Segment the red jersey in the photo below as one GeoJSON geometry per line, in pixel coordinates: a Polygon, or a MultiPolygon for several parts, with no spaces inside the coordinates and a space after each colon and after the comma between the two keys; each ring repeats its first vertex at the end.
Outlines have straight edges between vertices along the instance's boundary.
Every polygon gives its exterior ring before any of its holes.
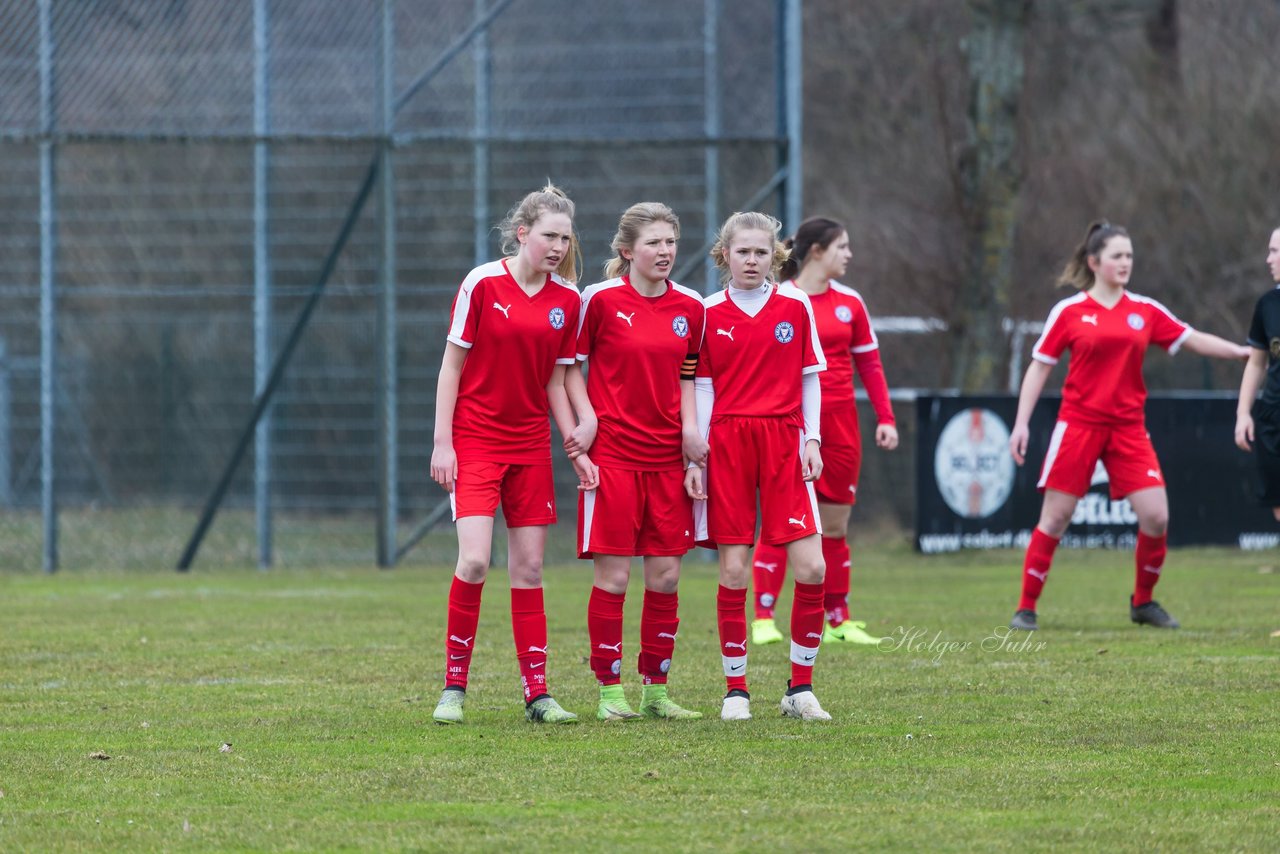
{"type": "Polygon", "coordinates": [[[1117,304],[1109,310],[1084,292],[1058,302],[1050,312],[1043,332],[1033,350],[1033,358],[1051,365],[1056,364],[1064,351],[1070,350],[1071,355],[1058,418],[1063,421],[1097,427],[1143,423],[1146,389],[1142,374],[1143,359],[1148,346],[1157,345],[1174,354],[1193,330],[1157,301],[1126,291],[1117,304]]]}
{"type": "MultiPolygon", "coordinates": [[[[878,350],[878,340],[871,325],[866,305],[857,291],[832,280],[827,290],[819,294],[808,294],[822,350],[827,362],[827,369],[820,376],[823,412],[849,411],[855,408],[854,375],[853,355],[878,350]]],[[[782,287],[794,287],[794,282],[784,282],[782,287]]]]}
{"type": "Polygon", "coordinates": [[[527,465],[550,463],[550,421],[546,389],[556,364],[573,365],[574,341],[581,304],[577,288],[551,273],[541,289],[532,297],[513,279],[504,260],[478,266],[465,279],[454,302],[448,341],[469,350],[462,371],[453,422],[454,446],[459,459],[527,465]]]}
{"type": "Polygon", "coordinates": [[[588,362],[587,391],[599,423],[597,438],[589,452],[594,462],[631,470],[682,469],[680,368],[685,359],[698,353],[702,341],[705,311],[698,293],[669,281],[666,292],[656,297],[641,296],[624,276],[593,285],[584,290],[577,342],[577,359],[588,362]]]}
{"type": "Polygon", "coordinates": [[[764,305],[753,318],[731,300],[727,289],[705,298],[706,327],[697,370],[697,377],[712,379],[715,394],[714,415],[785,417],[799,427],[803,427],[801,375],[826,370],[826,364],[818,337],[808,296],[796,288],[778,288],[770,282],[760,286],[771,289],[764,305]]]}

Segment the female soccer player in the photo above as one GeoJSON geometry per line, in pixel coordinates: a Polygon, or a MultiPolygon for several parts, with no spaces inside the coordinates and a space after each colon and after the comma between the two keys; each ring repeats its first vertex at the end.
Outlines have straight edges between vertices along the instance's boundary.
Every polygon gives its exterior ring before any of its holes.
{"type": "Polygon", "coordinates": [[[694,546],[692,501],[683,488],[685,434],[690,435],[689,456],[704,455],[693,409],[693,369],[702,340],[704,311],[700,295],[667,279],[676,258],[679,220],[667,205],[641,202],[624,211],[611,245],[616,255],[605,265],[606,280],[584,290],[576,357],[589,368],[584,390],[580,371],[570,371],[565,384],[579,419],[579,427],[565,441],[571,457],[589,448],[599,471],[599,488],[580,493],[578,555],[594,561],[594,583],[588,605],[590,665],[600,685],[598,720],[631,720],[639,718],[696,719],[702,714],[676,705],[666,691],[679,622],[677,589],[682,555],[694,546]],[[644,684],[639,714],[628,705],[621,684],[623,612],[632,555],[643,556],[644,588],[638,669],[644,684]]]}
{"type": "Polygon", "coordinates": [[[1087,491],[1096,464],[1100,459],[1108,472],[1112,499],[1127,498],[1138,519],[1135,589],[1129,603],[1132,622],[1163,628],[1177,628],[1180,624],[1151,597],[1165,560],[1168,500],[1160,465],[1145,428],[1142,365],[1147,346],[1157,345],[1174,354],[1182,346],[1199,355],[1227,359],[1247,357],[1247,348],[1190,328],[1155,300],[1126,291],[1133,265],[1132,243],[1125,229],[1103,221],[1092,223],[1059,278],[1059,284],[1075,286],[1082,292],[1059,302],[1051,311],[1022,383],[1015,422],[1008,444],[1016,464],[1024,463],[1029,437],[1028,422],[1053,367],[1067,350],[1071,355],[1060,408],[1038,484],[1044,495],[1041,514],[1026,551],[1020,601],[1009,627],[1030,631],[1038,628],[1036,605],[1047,577],[1055,548],[1068,526],[1079,498],[1087,491]]]}
{"type": "MultiPolygon", "coordinates": [[[[888,451],[898,446],[898,436],[875,334],[862,296],[835,280],[845,274],[851,255],[847,231],[842,224],[828,218],[812,218],[803,222],[787,243],[791,253],[781,270],[784,286],[793,285],[808,294],[828,369],[820,374],[822,455],[824,466],[816,487],[825,566],[824,601],[827,622],[822,641],[878,644],[881,640],[866,633],[865,622],[849,620],[850,552],[846,537],[851,510],[856,500],[862,452],[853,381],[855,364],[877,416],[876,445],[888,451]]],[[[762,645],[783,640],[774,622],[774,607],[785,576],[786,549],[762,541],[756,544],[753,565],[755,619],[752,624],[752,643],[762,645]]]]}
{"type": "Polygon", "coordinates": [[[812,484],[821,474],[819,373],[825,364],[807,295],[795,288],[780,289],[769,279],[788,254],[777,238],[781,224],[767,214],[735,213],[723,225],[711,253],[726,276],[726,290],[706,298],[706,329],[696,371],[696,409],[699,426],[710,442],[705,471],[692,462],[684,480],[692,498],[706,501],[699,512],[697,539],[718,545],[720,578],[717,602],[719,636],[728,691],[722,705],[722,720],[750,720],[747,674],[746,590],[749,576],[748,556],[755,537],[757,492],[760,502],[762,541],[785,546],[796,577],[791,624],[791,678],[781,702],[782,714],[806,720],[831,720],[812,691],[812,672],[822,635],[824,567],[816,522],[818,507],[812,484]]]}
{"type": "MultiPolygon", "coordinates": [[[[1280,521],[1280,288],[1274,287],[1257,301],[1248,334],[1249,356],[1242,377],[1235,430],[1235,442],[1242,450],[1249,451],[1256,440],[1255,457],[1260,477],[1258,496],[1261,503],[1271,508],[1276,521],[1280,521]]],[[[1280,229],[1275,229],[1270,238],[1267,260],[1273,280],[1280,285],[1280,229]]]]}
{"type": "MultiPolygon", "coordinates": [[[[447,608],[445,688],[432,717],[440,724],[461,723],[497,504],[501,502],[507,526],[512,625],[528,721],[571,724],[577,718],[551,698],[546,684],[547,632],[542,586],[542,563],[548,526],[556,521],[548,410],[565,436],[576,427],[564,385],[565,366],[572,365],[581,298],[574,284],[577,256],[572,200],[551,184],[515,205],[501,226],[505,258],[475,268],[464,280],[456,297],[437,388],[432,477],[450,493],[460,550],[447,608]]],[[[584,486],[594,486],[594,469],[589,457],[579,456],[573,461],[584,486]]]]}

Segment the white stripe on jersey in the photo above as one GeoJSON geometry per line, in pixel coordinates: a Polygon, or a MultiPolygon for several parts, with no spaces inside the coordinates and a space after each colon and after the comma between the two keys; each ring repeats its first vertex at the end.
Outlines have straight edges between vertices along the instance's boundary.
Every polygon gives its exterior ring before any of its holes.
{"type": "Polygon", "coordinates": [[[480,279],[508,275],[501,261],[493,261],[481,265],[473,269],[464,280],[459,289],[454,308],[452,321],[447,340],[455,345],[468,349],[473,345],[466,341],[462,337],[468,313],[471,309],[471,291],[480,279]]]}
{"type": "Polygon", "coordinates": [[[816,322],[811,303],[807,294],[798,288],[792,286],[785,288],[778,287],[777,295],[784,298],[797,300],[804,305],[809,320],[812,343],[817,363],[802,370],[803,374],[825,371],[827,366],[825,357],[817,331],[816,322]]]}
{"type": "Polygon", "coordinates": [[[870,313],[864,300],[858,292],[854,289],[834,280],[830,280],[829,286],[837,292],[855,299],[861,304],[864,315],[867,319],[869,332],[871,336],[871,344],[851,348],[851,352],[856,353],[868,352],[878,349],[878,339],[872,322],[870,313]]]}
{"type": "Polygon", "coordinates": [[[1055,323],[1063,311],[1070,306],[1086,300],[1087,296],[1083,291],[1073,296],[1059,301],[1051,310],[1043,328],[1042,333],[1032,350],[1032,358],[1050,365],[1056,365],[1059,359],[1042,354],[1041,348],[1055,323]]]}
{"type": "Polygon", "coordinates": [[[1127,295],[1133,301],[1150,305],[1164,313],[1173,321],[1186,327],[1184,333],[1177,338],[1166,350],[1171,354],[1176,354],[1182,345],[1194,330],[1194,329],[1180,320],[1166,307],[1155,299],[1125,291],[1127,295]]]}

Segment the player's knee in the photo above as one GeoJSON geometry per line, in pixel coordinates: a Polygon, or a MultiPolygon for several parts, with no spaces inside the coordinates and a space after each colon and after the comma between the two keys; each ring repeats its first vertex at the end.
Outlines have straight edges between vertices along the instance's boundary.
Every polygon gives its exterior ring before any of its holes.
{"type": "Polygon", "coordinates": [[[1139,519],[1139,528],[1148,535],[1157,537],[1162,536],[1167,532],[1169,517],[1167,509],[1163,511],[1143,514],[1139,519]]]}
{"type": "Polygon", "coordinates": [[[821,561],[798,560],[793,562],[794,577],[797,582],[807,584],[819,584],[825,580],[825,563],[821,561]]]}
{"type": "Polygon", "coordinates": [[[478,553],[460,553],[457,561],[456,574],[460,579],[469,583],[478,583],[484,580],[487,573],[489,558],[489,554],[483,554],[478,553]]]}

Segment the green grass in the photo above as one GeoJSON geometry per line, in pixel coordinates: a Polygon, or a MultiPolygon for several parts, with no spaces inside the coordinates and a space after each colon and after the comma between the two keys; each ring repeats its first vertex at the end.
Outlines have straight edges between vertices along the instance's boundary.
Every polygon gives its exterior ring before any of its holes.
{"type": "MultiPolygon", "coordinates": [[[[715,640],[714,565],[691,559],[682,588],[682,624],[671,686],[673,699],[707,713],[703,722],[600,724],[591,719],[596,690],[586,662],[585,606],[591,579],[585,563],[548,569],[552,686],[559,700],[585,718],[577,727],[539,728],[524,722],[509,628],[505,574],[495,573],[487,586],[465,726],[437,727],[429,719],[440,685],[448,568],[254,570],[217,568],[181,575],[168,570],[0,574],[0,850],[690,850],[1276,850],[1280,821],[1280,638],[1280,577],[1261,556],[1222,550],[1174,551],[1157,596],[1186,626],[1174,633],[1136,627],[1127,621],[1130,555],[1068,552],[1059,555],[1041,609],[1042,630],[1023,649],[992,649],[1015,604],[1020,554],[1002,551],[926,559],[888,542],[854,554],[854,611],[876,633],[913,640],[894,649],[824,647],[817,666],[818,693],[835,722],[803,725],[776,715],[787,672],[785,644],[751,652],[754,721],[730,726],[717,720],[723,686],[715,640]]],[[[640,596],[636,578],[627,607],[627,669],[633,670],[640,596]]],[[[628,697],[638,703],[637,678],[627,672],[628,697]]]]}

